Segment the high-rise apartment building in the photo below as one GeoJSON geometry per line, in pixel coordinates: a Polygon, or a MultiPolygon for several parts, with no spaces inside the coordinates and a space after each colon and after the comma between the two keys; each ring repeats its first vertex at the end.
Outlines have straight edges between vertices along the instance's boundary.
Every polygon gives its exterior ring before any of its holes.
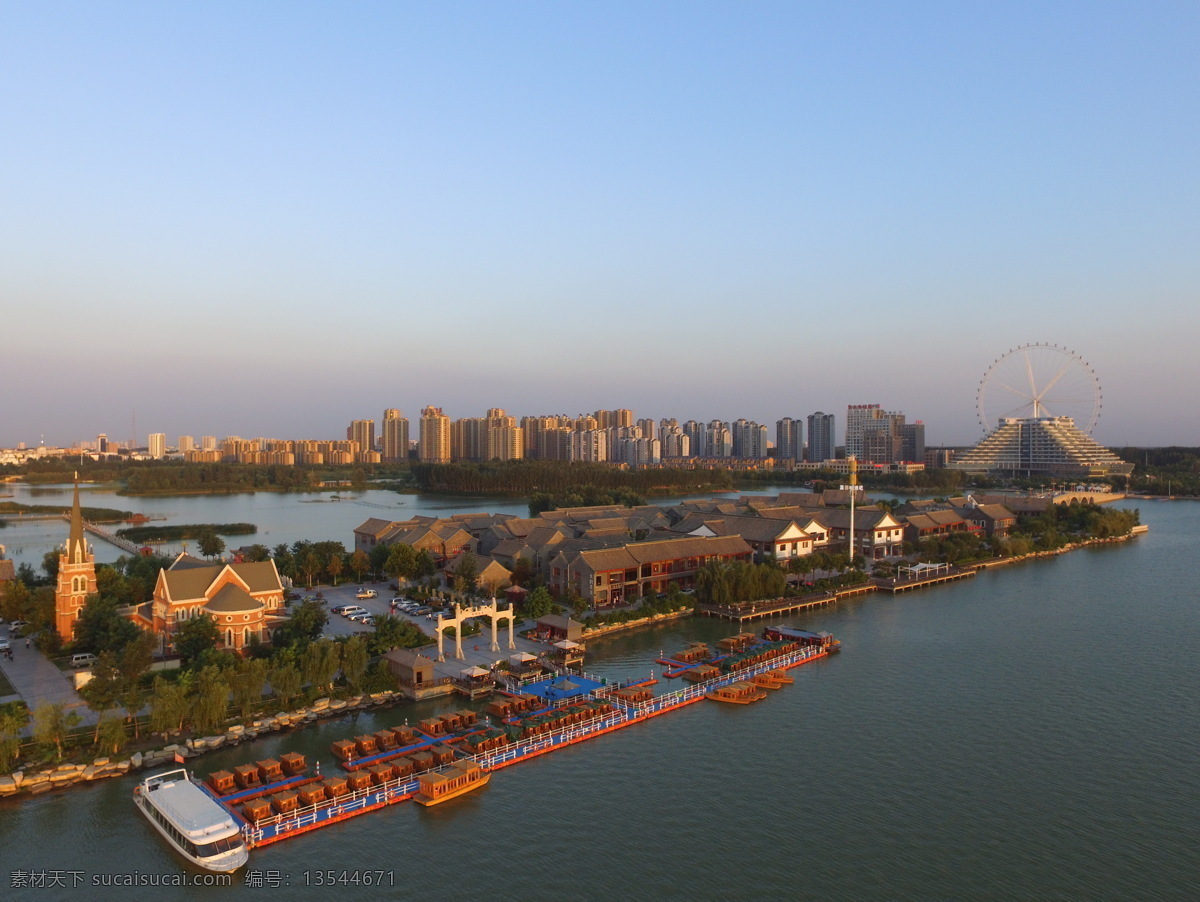
{"type": "Polygon", "coordinates": [[[449,417],[445,415],[440,407],[427,406],[421,412],[418,452],[420,461],[428,463],[448,463],[451,459],[451,422],[449,417]]]}
{"type": "Polygon", "coordinates": [[[181,435],[178,440],[178,449],[181,454],[186,454],[195,449],[195,442],[193,436],[181,435]]]}
{"type": "Polygon", "coordinates": [[[808,442],[805,459],[809,461],[818,462],[834,459],[836,451],[835,434],[835,415],[818,412],[808,416],[808,442]]]}
{"type": "Polygon", "coordinates": [[[629,427],[633,425],[633,411],[626,409],[617,409],[615,410],[597,410],[594,415],[598,423],[598,428],[629,427]]]}
{"type": "Polygon", "coordinates": [[[409,420],[404,417],[400,409],[385,409],[382,423],[382,459],[386,461],[402,461],[408,459],[409,451],[409,420]]]}
{"type": "Polygon", "coordinates": [[[201,438],[201,450],[206,451],[214,451],[218,449],[216,436],[208,435],[201,438]]]}
{"type": "Polygon", "coordinates": [[[903,426],[901,432],[902,441],[901,460],[909,462],[924,463],[926,459],[925,434],[925,427],[922,421],[917,422],[903,426]]]}
{"type": "Polygon", "coordinates": [[[768,432],[766,426],[743,419],[738,419],[731,428],[732,438],[732,456],[737,458],[750,459],[766,459],[768,450],[768,432]]]}
{"type": "Polygon", "coordinates": [[[704,430],[704,451],[701,456],[708,458],[716,458],[731,457],[733,453],[733,434],[728,424],[719,420],[712,420],[704,430]]]}
{"type": "Polygon", "coordinates": [[[107,435],[102,433],[97,436],[96,445],[96,449],[99,454],[110,454],[109,443],[107,435]]]}
{"type": "Polygon", "coordinates": [[[164,459],[166,452],[166,437],[164,433],[153,433],[148,435],[148,456],[153,459],[164,459]]]}
{"type": "MultiPolygon", "coordinates": [[[[905,460],[903,442],[905,415],[900,412],[882,410],[879,405],[850,405],[847,410],[846,451],[847,457],[854,456],[861,461],[869,461],[879,463],[892,463],[905,460]]],[[[923,428],[920,442],[923,448],[923,428]]]]}
{"type": "Polygon", "coordinates": [[[372,418],[368,420],[354,420],[347,429],[346,436],[348,441],[357,442],[359,446],[358,453],[370,452],[375,450],[375,422],[372,418]]]}
{"type": "Polygon", "coordinates": [[[686,458],[692,456],[691,438],[674,420],[668,421],[664,420],[659,430],[660,449],[662,458],[686,458]]]}
{"type": "Polygon", "coordinates": [[[803,455],[803,420],[784,417],[776,422],[775,459],[783,461],[792,461],[801,460],[803,455]]]}

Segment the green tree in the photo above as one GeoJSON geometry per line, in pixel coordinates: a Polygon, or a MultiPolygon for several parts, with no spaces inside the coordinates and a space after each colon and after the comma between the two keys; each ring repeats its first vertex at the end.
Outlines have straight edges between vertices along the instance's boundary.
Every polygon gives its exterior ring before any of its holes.
{"type": "Polygon", "coordinates": [[[281,635],[279,641],[279,645],[305,644],[317,638],[328,623],[328,613],[322,605],[315,601],[306,601],[292,607],[290,616],[280,629],[281,635]]]}
{"type": "Polygon", "coordinates": [[[270,551],[265,545],[256,543],[250,546],[244,556],[245,562],[264,562],[270,559],[270,551]]]}
{"type": "Polygon", "coordinates": [[[101,652],[92,669],[92,677],[80,690],[80,694],[86,701],[90,709],[99,715],[93,742],[99,743],[99,728],[105,712],[117,706],[120,697],[124,689],[124,680],[117,666],[117,657],[111,652],[106,650],[101,652]]]}
{"type": "Polygon", "coordinates": [[[356,635],[347,640],[343,645],[341,651],[341,667],[342,673],[347,683],[353,691],[359,691],[363,677],[366,672],[369,661],[369,657],[366,643],[361,637],[356,635]]]}
{"type": "Polygon", "coordinates": [[[371,569],[371,561],[368,555],[359,548],[350,556],[350,568],[355,575],[357,581],[361,582],[365,573],[371,569]]]}
{"type": "Polygon", "coordinates": [[[233,669],[225,675],[232,691],[234,703],[238,708],[243,719],[248,717],[253,707],[261,702],[263,690],[268,677],[268,665],[266,660],[259,658],[244,658],[239,660],[233,669]]]}
{"type": "Polygon", "coordinates": [[[524,615],[528,618],[536,620],[554,612],[555,606],[552,596],[546,588],[539,586],[529,593],[524,602],[523,607],[524,615]]]}
{"type": "Polygon", "coordinates": [[[19,755],[21,740],[21,732],[28,719],[21,705],[11,704],[0,705],[0,771],[7,773],[15,763],[19,755]]]}
{"type": "Polygon", "coordinates": [[[271,670],[270,680],[271,685],[281,705],[288,706],[291,700],[299,694],[302,684],[302,677],[300,672],[291,660],[286,660],[271,670]]]}
{"type": "Polygon", "coordinates": [[[340,644],[326,640],[322,640],[309,644],[302,654],[300,660],[301,673],[306,681],[317,691],[324,691],[330,686],[340,664],[340,644]]]}
{"type": "Polygon", "coordinates": [[[299,564],[301,571],[307,577],[307,586],[311,589],[315,577],[321,571],[322,567],[321,559],[315,550],[311,549],[306,550],[300,559],[299,564]]]}
{"type": "Polygon", "coordinates": [[[390,554],[390,547],[384,544],[375,544],[368,555],[371,569],[377,579],[380,573],[386,573],[385,566],[390,554]]]}
{"type": "Polygon", "coordinates": [[[100,752],[109,755],[117,755],[124,746],[127,739],[125,725],[122,719],[117,716],[102,715],[98,724],[94,740],[100,752]]]}
{"type": "Polygon", "coordinates": [[[345,562],[342,554],[335,554],[330,557],[325,569],[329,574],[331,578],[333,587],[337,587],[338,579],[344,570],[345,562]]]}
{"type": "Polygon", "coordinates": [[[46,703],[33,710],[32,725],[33,738],[40,744],[54,749],[56,761],[62,761],[64,746],[70,732],[80,721],[80,716],[73,711],[68,713],[61,703],[46,703]]]}
{"type": "Polygon", "coordinates": [[[174,636],[175,648],[182,657],[185,664],[191,664],[207,650],[215,648],[219,638],[219,630],[214,620],[206,613],[187,620],[177,626],[174,636]]]}
{"type": "Polygon", "coordinates": [[[222,727],[227,719],[228,703],[230,689],[220,668],[211,665],[203,668],[197,676],[189,698],[191,705],[191,717],[196,730],[202,733],[211,733],[222,727]]]}
{"type": "Polygon", "coordinates": [[[272,555],[277,570],[281,576],[295,579],[299,572],[296,568],[296,563],[294,555],[286,543],[279,543],[273,550],[272,555]]]}
{"type": "Polygon", "coordinates": [[[416,553],[414,565],[416,578],[422,578],[431,577],[438,572],[437,564],[427,549],[422,549],[416,553]]]}
{"type": "Polygon", "coordinates": [[[0,616],[9,622],[20,619],[27,619],[27,615],[31,601],[31,594],[27,585],[21,579],[13,579],[0,584],[0,616]]]}
{"type": "Polygon", "coordinates": [[[106,651],[117,652],[131,642],[136,640],[140,634],[137,627],[118,612],[118,603],[115,598],[92,594],[88,597],[75,624],[74,643],[77,648],[92,651],[98,654],[106,651]]]}
{"type": "Polygon", "coordinates": [[[513,585],[520,586],[527,589],[536,577],[536,569],[532,560],[524,557],[518,557],[513,563],[510,579],[513,585]]]}
{"type": "Polygon", "coordinates": [[[165,742],[170,733],[181,731],[189,710],[188,692],[190,680],[186,678],[177,683],[168,680],[160,676],[156,676],[153,682],[150,701],[150,727],[153,732],[162,733],[165,742]]]}
{"type": "Polygon", "coordinates": [[[458,590],[464,594],[472,594],[476,592],[479,569],[477,558],[472,552],[468,551],[463,553],[459,559],[455,568],[455,576],[456,590],[461,580],[462,588],[458,590]]]}
{"type": "Polygon", "coordinates": [[[406,580],[414,578],[417,574],[417,554],[412,546],[402,543],[396,543],[390,547],[384,566],[384,571],[391,579],[406,580]]]}
{"type": "Polygon", "coordinates": [[[368,638],[368,647],[371,655],[381,655],[395,648],[407,648],[423,646],[429,642],[429,637],[410,621],[389,614],[376,617],[374,629],[368,638]]]}
{"type": "Polygon", "coordinates": [[[59,551],[51,551],[44,553],[42,561],[42,569],[46,573],[47,579],[51,584],[55,583],[57,579],[59,564],[59,551]]]}
{"type": "Polygon", "coordinates": [[[153,654],[158,642],[154,634],[147,632],[139,632],[136,638],[121,648],[117,657],[116,666],[124,680],[135,683],[146,673],[153,662],[153,654]]]}
{"type": "Polygon", "coordinates": [[[226,547],[224,540],[219,537],[215,532],[207,531],[198,538],[198,547],[201,553],[207,558],[211,559],[223,553],[226,547]]]}

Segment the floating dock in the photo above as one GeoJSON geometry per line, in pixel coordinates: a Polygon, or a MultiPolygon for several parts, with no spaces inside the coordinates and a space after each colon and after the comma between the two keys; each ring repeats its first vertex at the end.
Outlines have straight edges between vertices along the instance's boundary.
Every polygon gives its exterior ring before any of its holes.
{"type": "MultiPolygon", "coordinates": [[[[472,725],[456,736],[431,736],[416,730],[416,740],[405,747],[343,763],[353,782],[334,798],[321,798],[320,787],[330,784],[319,775],[297,776],[227,794],[219,793],[206,784],[203,789],[233,815],[249,848],[264,846],[414,797],[421,789],[420,772],[387,778],[379,768],[363,768],[371,760],[389,759],[440,745],[450,747],[457,761],[469,761],[488,773],[672,712],[704,699],[709,692],[768,673],[793,668],[828,655],[826,647],[761,642],[741,653],[746,663],[729,661],[717,676],[654,697],[646,687],[648,680],[609,684],[574,676],[549,681],[544,708],[507,720],[505,730],[472,725]],[[470,745],[487,751],[467,751],[470,745]]],[[[423,773],[442,765],[434,762],[423,773]]]]}

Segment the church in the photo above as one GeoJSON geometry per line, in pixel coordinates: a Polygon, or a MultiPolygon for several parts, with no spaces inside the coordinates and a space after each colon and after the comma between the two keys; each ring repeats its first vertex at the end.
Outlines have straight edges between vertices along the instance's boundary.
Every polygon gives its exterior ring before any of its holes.
{"type": "MultiPolygon", "coordinates": [[[[255,639],[266,644],[286,616],[283,584],[273,561],[242,563],[208,562],[181,552],[169,567],[159,572],[151,602],[129,610],[129,618],[141,628],[166,637],[166,645],[179,624],[204,614],[212,617],[218,628],[218,647],[240,653],[255,639]]],[[[72,641],[75,626],[88,596],[98,592],[93,550],[85,538],[78,486],[76,482],[67,543],[60,555],[55,597],[55,627],[65,642],[72,641]]]]}

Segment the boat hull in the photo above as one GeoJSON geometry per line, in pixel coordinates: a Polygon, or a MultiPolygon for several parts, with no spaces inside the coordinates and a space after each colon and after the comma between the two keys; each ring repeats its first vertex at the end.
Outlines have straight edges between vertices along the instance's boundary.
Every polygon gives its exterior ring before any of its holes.
{"type": "Polygon", "coordinates": [[[431,807],[472,792],[487,784],[490,780],[491,773],[484,773],[482,777],[468,784],[446,793],[433,796],[420,792],[413,796],[413,801],[425,807],[431,807]]]}

